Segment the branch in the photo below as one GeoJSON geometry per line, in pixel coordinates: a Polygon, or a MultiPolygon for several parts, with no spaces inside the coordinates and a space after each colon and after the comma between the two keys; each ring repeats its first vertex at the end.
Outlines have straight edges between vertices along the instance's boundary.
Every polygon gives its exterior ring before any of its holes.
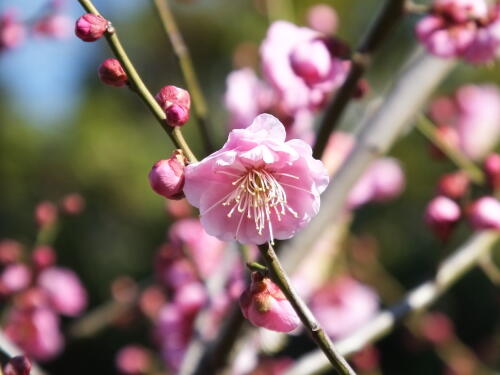
{"type": "Polygon", "coordinates": [[[320,348],[322,352],[326,357],[322,357],[330,363],[337,372],[342,375],[355,375],[354,371],[343,357],[335,348],[330,339],[305,303],[298,295],[291,284],[289,279],[281,265],[277,256],[271,244],[268,244],[268,246],[264,245],[259,246],[259,250],[269,269],[271,276],[278,285],[290,303],[313,339],[320,348]]]}
{"type": "Polygon", "coordinates": [[[455,64],[454,60],[442,60],[427,55],[420,49],[415,57],[401,73],[387,94],[379,108],[372,114],[367,117],[363,124],[355,146],[332,180],[322,197],[320,213],[300,232],[292,239],[283,243],[280,251],[284,253],[308,250],[325,228],[342,214],[347,196],[351,189],[373,160],[386,153],[395,141],[408,126],[413,117],[418,113],[428,97],[439,83],[451,70],[455,64]]]}
{"type": "Polygon", "coordinates": [[[213,144],[211,140],[211,135],[209,131],[210,126],[208,118],[208,113],[206,101],[200,86],[192,61],[189,50],[185,43],[181,33],[179,30],[167,0],[153,0],[156,8],[160,17],[161,22],[164,29],[169,38],[183,75],[187,88],[191,95],[194,112],[202,137],[206,153],[209,154],[214,151],[213,144]]]}
{"type": "MultiPolygon", "coordinates": [[[[113,26],[110,25],[105,35],[109,45],[116,57],[120,62],[126,73],[132,88],[146,104],[152,113],[169,136],[176,147],[182,149],[186,157],[192,162],[198,161],[190,149],[181,132],[180,127],[170,127],[166,122],[166,116],[164,112],[145,85],[125,51],[113,26]]],[[[101,15],[93,4],[91,0],[78,0],[84,9],[88,12],[97,15],[101,15]]]]}
{"type": "Polygon", "coordinates": [[[317,158],[321,158],[331,133],[339,121],[344,111],[356,90],[358,82],[371,63],[373,53],[381,43],[389,34],[393,28],[401,18],[404,13],[405,0],[387,0],[384,6],[379,13],[355,52],[352,57],[351,66],[349,73],[344,83],[336,93],[326,110],[323,118],[321,122],[319,131],[313,151],[313,155],[317,158]]]}
{"type": "MultiPolygon", "coordinates": [[[[400,320],[408,315],[417,313],[425,309],[434,302],[468,271],[479,262],[482,256],[488,253],[496,242],[500,239],[500,234],[492,231],[486,231],[474,235],[463,245],[455,251],[452,255],[445,259],[437,271],[435,278],[426,282],[409,292],[403,300],[389,309],[381,312],[369,322],[344,339],[339,340],[336,344],[340,353],[344,356],[348,356],[360,350],[365,346],[388,334],[400,320]]],[[[291,370],[287,371],[284,375],[300,375],[315,374],[329,370],[329,365],[321,352],[317,350],[304,356],[291,370]]]]}

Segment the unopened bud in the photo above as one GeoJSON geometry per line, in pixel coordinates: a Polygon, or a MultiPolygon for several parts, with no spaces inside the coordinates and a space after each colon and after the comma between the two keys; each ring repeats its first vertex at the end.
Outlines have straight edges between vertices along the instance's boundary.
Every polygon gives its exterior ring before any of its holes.
{"type": "Polygon", "coordinates": [[[308,9],[306,17],[308,25],[313,29],[325,34],[334,34],[337,30],[339,24],[337,12],[330,6],[326,4],[318,4],[308,9]]]}
{"type": "Polygon", "coordinates": [[[26,356],[17,356],[10,359],[7,363],[3,371],[5,375],[29,375],[32,367],[31,363],[26,356]]]}
{"type": "Polygon", "coordinates": [[[118,353],[116,359],[116,365],[121,374],[128,375],[132,375],[143,374],[147,373],[151,366],[152,362],[151,355],[147,349],[141,346],[134,345],[130,345],[121,349],[118,353]]]}
{"type": "Polygon", "coordinates": [[[168,159],[161,160],[154,164],[149,174],[150,185],[155,192],[169,199],[180,199],[184,197],[183,189],[184,183],[184,169],[186,161],[184,156],[181,150],[175,150],[170,158],[168,159]]]}
{"type": "Polygon", "coordinates": [[[290,332],[299,326],[300,320],[290,303],[276,284],[266,277],[255,271],[252,275],[252,280],[250,286],[240,297],[240,305],[243,316],[256,326],[279,332],[290,332]]]}
{"type": "Polygon", "coordinates": [[[494,191],[500,188],[500,154],[492,153],[485,159],[483,166],[484,171],[486,175],[487,179],[489,185],[494,191]]]}
{"type": "Polygon", "coordinates": [[[55,264],[56,260],[56,255],[52,247],[48,246],[39,246],[34,249],[31,256],[33,263],[38,270],[47,268],[55,264]]]}
{"type": "Polygon", "coordinates": [[[48,201],[43,201],[36,206],[35,211],[35,219],[37,223],[40,227],[44,227],[53,225],[57,219],[58,215],[58,211],[56,206],[52,203],[48,201]]]}
{"type": "Polygon", "coordinates": [[[429,341],[435,344],[441,344],[449,340],[453,337],[454,331],[453,323],[445,314],[437,312],[429,313],[422,318],[420,325],[421,334],[429,341]]]}
{"type": "Polygon", "coordinates": [[[162,88],[155,97],[158,103],[166,114],[168,124],[173,127],[185,124],[189,119],[189,114],[191,102],[189,92],[181,88],[170,85],[162,88]]]}
{"type": "Polygon", "coordinates": [[[108,29],[109,21],[99,15],[95,15],[90,13],[87,13],[79,18],[76,22],[75,27],[75,33],[77,37],[84,41],[88,42],[92,42],[97,40],[101,38],[108,29]]]}
{"type": "Polygon", "coordinates": [[[325,80],[331,69],[331,63],[332,57],[325,42],[321,39],[317,39],[313,40],[308,40],[298,44],[293,50],[290,55],[290,61],[293,71],[299,76],[308,84],[314,84],[325,80]]]}
{"type": "Polygon", "coordinates": [[[61,208],[64,213],[70,215],[78,215],[84,210],[85,206],[85,200],[80,194],[76,193],[72,193],[63,197],[61,204],[61,208]]]}
{"type": "Polygon", "coordinates": [[[447,197],[439,196],[430,201],[426,209],[425,218],[426,223],[435,234],[439,238],[443,241],[446,241],[449,237],[453,228],[461,216],[461,210],[457,203],[447,197]]]}
{"type": "Polygon", "coordinates": [[[99,66],[98,71],[99,77],[102,82],[108,85],[118,87],[122,87],[126,85],[128,78],[123,68],[118,60],[114,58],[108,58],[99,66]]]}
{"type": "Polygon", "coordinates": [[[439,194],[457,200],[464,196],[468,189],[470,181],[466,173],[462,171],[446,174],[439,179],[437,189],[439,194]]]}
{"type": "Polygon", "coordinates": [[[500,202],[493,197],[487,196],[478,199],[469,206],[467,211],[468,217],[470,223],[474,228],[478,230],[482,230],[491,229],[500,230],[500,202]]]}

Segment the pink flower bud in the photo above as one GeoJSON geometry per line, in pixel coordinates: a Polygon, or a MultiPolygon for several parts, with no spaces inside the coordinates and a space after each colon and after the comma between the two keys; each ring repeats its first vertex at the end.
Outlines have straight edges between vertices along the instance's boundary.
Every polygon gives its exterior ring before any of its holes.
{"type": "Polygon", "coordinates": [[[484,171],[486,175],[489,186],[494,190],[500,189],[500,154],[492,153],[485,160],[483,166],[484,171]]]}
{"type": "Polygon", "coordinates": [[[183,189],[184,185],[184,176],[185,158],[183,155],[181,150],[175,150],[169,159],[161,160],[154,164],[149,174],[150,185],[155,192],[169,199],[180,199],[184,197],[183,189]]]}
{"type": "Polygon", "coordinates": [[[313,29],[325,34],[334,34],[337,30],[339,22],[338,21],[338,16],[335,10],[330,6],[326,4],[318,4],[311,7],[307,12],[306,16],[308,25],[313,29]]]}
{"type": "Polygon", "coordinates": [[[189,119],[189,113],[191,101],[189,92],[176,86],[169,85],[162,88],[157,94],[155,98],[166,114],[168,124],[173,127],[185,124],[189,119]]]}
{"type": "Polygon", "coordinates": [[[252,273],[252,280],[249,288],[240,296],[240,306],[243,314],[254,326],[263,327],[274,331],[283,332],[290,332],[299,326],[300,320],[290,304],[278,286],[269,279],[256,272],[252,273]]]}
{"type": "Polygon", "coordinates": [[[447,197],[439,196],[431,200],[426,208],[425,219],[426,223],[435,234],[439,238],[443,241],[446,241],[449,237],[454,226],[461,216],[461,210],[457,203],[447,197]]]}
{"type": "Polygon", "coordinates": [[[453,324],[449,318],[443,313],[436,312],[426,314],[421,321],[421,327],[420,325],[421,334],[429,341],[435,344],[441,344],[445,342],[450,340],[453,336],[454,329],[453,324]]]}
{"type": "Polygon", "coordinates": [[[51,266],[55,264],[56,260],[56,255],[53,249],[49,246],[39,246],[35,248],[31,256],[34,264],[37,269],[41,270],[51,266]]]}
{"type": "Polygon", "coordinates": [[[20,259],[23,251],[22,245],[18,242],[14,240],[9,239],[5,239],[0,242],[0,264],[4,265],[12,263],[20,259]]]}
{"type": "Polygon", "coordinates": [[[324,41],[320,39],[311,39],[298,44],[295,46],[290,55],[290,61],[293,71],[308,84],[314,84],[325,80],[329,74],[331,69],[331,55],[324,41]]]}
{"type": "Polygon", "coordinates": [[[467,211],[469,223],[476,229],[479,230],[491,229],[500,230],[500,202],[493,197],[485,196],[477,200],[469,206],[467,211]]]}
{"type": "Polygon", "coordinates": [[[198,282],[192,282],[184,285],[177,290],[173,301],[181,311],[185,314],[195,314],[205,303],[207,299],[207,293],[203,285],[198,282]]]}
{"type": "Polygon", "coordinates": [[[61,202],[61,207],[64,213],[70,215],[78,215],[84,210],[85,206],[85,200],[80,194],[76,193],[72,193],[64,196],[61,202]]]}
{"type": "Polygon", "coordinates": [[[75,35],[84,41],[88,42],[92,42],[97,40],[101,38],[108,29],[109,21],[99,15],[87,13],[79,18],[76,22],[75,29],[75,35]]]}
{"type": "Polygon", "coordinates": [[[55,38],[58,39],[64,39],[71,35],[72,21],[69,17],[62,14],[54,13],[56,14],[50,14],[38,20],[34,26],[34,31],[37,35],[55,38]]]}
{"type": "Polygon", "coordinates": [[[143,374],[147,373],[152,363],[152,359],[150,354],[147,349],[141,346],[135,345],[130,345],[121,349],[118,353],[116,357],[116,366],[122,374],[130,375],[134,375],[143,374]]]}
{"type": "Polygon", "coordinates": [[[9,293],[13,293],[18,292],[26,288],[29,284],[31,280],[31,273],[28,267],[21,263],[13,263],[15,264],[8,265],[3,271],[0,276],[0,287],[2,292],[9,293]]]}
{"type": "Polygon", "coordinates": [[[98,71],[99,77],[102,82],[108,85],[118,87],[122,87],[126,85],[128,81],[127,75],[118,60],[114,58],[108,58],[99,66],[98,71]]]}
{"type": "Polygon", "coordinates": [[[29,375],[32,367],[30,360],[26,356],[22,355],[23,356],[17,356],[10,359],[9,360],[3,370],[4,375],[29,375]]]}
{"type": "Polygon", "coordinates": [[[58,211],[56,206],[51,202],[47,201],[43,201],[37,205],[35,209],[35,219],[39,227],[44,227],[53,225],[57,219],[58,215],[58,211]]]}
{"type": "Polygon", "coordinates": [[[15,12],[9,11],[0,15],[0,52],[16,47],[24,41],[26,33],[25,28],[16,18],[15,12]]]}
{"type": "Polygon", "coordinates": [[[438,194],[457,200],[464,196],[468,189],[470,181],[466,173],[462,171],[451,173],[443,175],[438,182],[438,194]]]}

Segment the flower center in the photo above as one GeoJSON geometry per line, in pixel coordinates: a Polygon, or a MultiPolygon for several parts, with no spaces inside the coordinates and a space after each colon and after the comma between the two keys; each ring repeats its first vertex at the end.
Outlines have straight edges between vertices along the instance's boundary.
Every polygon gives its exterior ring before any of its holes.
{"type": "MultiPolygon", "coordinates": [[[[236,211],[242,215],[236,232],[237,234],[244,216],[254,220],[256,228],[260,236],[267,223],[270,234],[271,243],[273,243],[273,233],[271,216],[273,212],[279,222],[288,212],[295,217],[299,215],[288,205],[286,193],[283,187],[276,179],[274,175],[263,169],[251,169],[231,183],[236,187],[226,198],[222,205],[225,206],[232,206],[227,215],[230,218],[236,211]]],[[[279,173],[292,178],[298,179],[298,177],[288,174],[279,173]]]]}

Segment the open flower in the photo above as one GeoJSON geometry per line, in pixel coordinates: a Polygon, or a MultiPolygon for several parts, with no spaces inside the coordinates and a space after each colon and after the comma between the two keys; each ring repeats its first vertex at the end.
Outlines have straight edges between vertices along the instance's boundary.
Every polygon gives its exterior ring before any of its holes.
{"type": "Polygon", "coordinates": [[[328,175],[322,162],[313,158],[311,148],[303,141],[296,139],[285,142],[285,128],[275,117],[268,114],[260,114],[248,128],[232,130],[228,140],[221,150],[215,152],[199,162],[186,166],[184,191],[189,202],[200,209],[201,222],[208,233],[222,240],[237,240],[243,243],[260,244],[277,239],[286,239],[291,237],[318,213],[320,205],[319,195],[328,185],[328,175]]]}

